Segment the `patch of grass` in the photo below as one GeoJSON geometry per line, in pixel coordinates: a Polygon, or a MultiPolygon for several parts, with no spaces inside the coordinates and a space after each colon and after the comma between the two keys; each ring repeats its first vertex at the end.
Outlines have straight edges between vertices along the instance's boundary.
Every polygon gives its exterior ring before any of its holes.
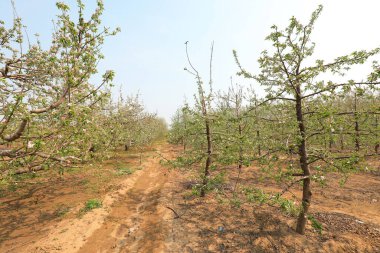
{"type": "Polygon", "coordinates": [[[231,199],[230,198],[230,203],[233,207],[238,208],[240,208],[242,203],[242,201],[238,198],[235,196],[231,199]]]}
{"type": "Polygon", "coordinates": [[[91,199],[87,201],[86,202],[84,207],[80,209],[79,214],[80,217],[84,215],[86,213],[94,209],[102,207],[102,202],[98,199],[91,199]]]}
{"type": "Polygon", "coordinates": [[[119,167],[121,168],[117,168],[117,175],[129,175],[133,173],[134,172],[131,168],[119,167]]]}
{"type": "Polygon", "coordinates": [[[244,191],[245,194],[248,202],[253,203],[259,203],[260,205],[265,204],[267,204],[279,206],[280,210],[287,215],[293,216],[294,217],[298,216],[298,215],[300,211],[300,207],[296,205],[294,201],[283,198],[280,194],[270,195],[266,193],[264,193],[261,189],[253,188],[245,188],[244,191]]]}
{"type": "MultiPolygon", "coordinates": [[[[222,187],[225,180],[224,178],[225,174],[223,172],[218,174],[213,177],[209,177],[206,185],[205,186],[200,183],[192,185],[192,193],[196,196],[200,196],[203,187],[205,191],[205,192],[209,192],[213,191],[217,193],[221,192],[223,191],[222,187]]],[[[203,182],[203,176],[202,174],[201,179],[203,182]]]]}
{"type": "Polygon", "coordinates": [[[38,173],[31,171],[33,172],[31,172],[20,174],[11,175],[11,178],[16,181],[21,181],[29,179],[35,179],[33,178],[41,177],[38,173]]]}
{"type": "Polygon", "coordinates": [[[8,189],[10,192],[14,192],[17,191],[18,187],[18,185],[14,183],[12,183],[8,185],[8,189]]]}
{"type": "MultiPolygon", "coordinates": [[[[1,188],[0,189],[0,198],[7,196],[6,195],[6,190],[1,188]]],[[[5,203],[0,203],[0,206],[4,204],[5,203]]]]}
{"type": "Polygon", "coordinates": [[[269,197],[268,195],[264,193],[261,189],[251,188],[253,189],[247,188],[243,190],[246,196],[248,202],[252,203],[256,202],[260,204],[263,204],[268,201],[269,197]]]}
{"type": "Polygon", "coordinates": [[[308,215],[307,217],[308,219],[311,223],[311,225],[314,229],[319,235],[322,235],[323,227],[321,223],[313,216],[312,215],[308,215]]]}
{"type": "Polygon", "coordinates": [[[9,184],[8,180],[4,179],[1,179],[0,182],[0,197],[5,197],[6,195],[7,189],[9,185],[9,184]]]}
{"type": "Polygon", "coordinates": [[[295,205],[293,201],[283,198],[278,198],[274,200],[276,200],[280,207],[283,212],[294,217],[298,216],[299,212],[300,212],[300,208],[295,205]]]}
{"type": "Polygon", "coordinates": [[[65,171],[67,173],[78,173],[83,169],[80,167],[68,167],[70,168],[66,168],[65,171]]]}
{"type": "Polygon", "coordinates": [[[88,200],[85,204],[85,209],[88,211],[96,208],[100,208],[102,206],[102,202],[98,199],[92,199],[88,200]]]}

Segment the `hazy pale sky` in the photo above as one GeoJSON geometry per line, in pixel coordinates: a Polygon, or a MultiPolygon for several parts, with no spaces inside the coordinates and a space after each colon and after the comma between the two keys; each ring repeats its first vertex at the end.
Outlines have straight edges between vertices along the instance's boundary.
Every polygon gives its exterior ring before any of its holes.
{"type": "MultiPolygon", "coordinates": [[[[270,44],[263,39],[269,34],[271,25],[275,24],[282,28],[286,26],[291,16],[295,16],[306,23],[312,11],[320,4],[324,4],[324,10],[316,25],[312,39],[317,43],[315,54],[320,58],[328,60],[355,50],[375,48],[380,45],[379,19],[380,1],[374,0],[349,1],[345,0],[260,0],[109,0],[105,0],[105,12],[103,18],[105,26],[121,28],[121,33],[114,37],[108,38],[103,48],[105,58],[99,66],[100,74],[109,68],[116,71],[114,95],[116,97],[121,85],[123,94],[131,94],[139,92],[147,109],[169,120],[175,111],[183,102],[185,96],[190,100],[196,91],[196,85],[193,78],[182,69],[187,66],[184,41],[189,41],[189,51],[194,63],[207,80],[208,76],[209,51],[211,42],[215,41],[214,52],[214,90],[226,89],[237,70],[231,51],[236,49],[245,68],[253,72],[258,70],[257,58],[262,50],[269,48],[270,44]]],[[[53,0],[15,0],[18,13],[28,27],[29,34],[39,33],[43,46],[48,46],[52,30],[52,21],[58,13],[53,0]]],[[[12,19],[11,0],[0,0],[0,20],[5,20],[9,26],[12,19]]],[[[83,0],[89,12],[95,8],[95,0],[83,0]]],[[[76,0],[65,0],[71,7],[76,12],[76,0]]],[[[250,82],[234,79],[245,84],[250,82]]],[[[368,73],[361,73],[365,77],[368,73]]]]}

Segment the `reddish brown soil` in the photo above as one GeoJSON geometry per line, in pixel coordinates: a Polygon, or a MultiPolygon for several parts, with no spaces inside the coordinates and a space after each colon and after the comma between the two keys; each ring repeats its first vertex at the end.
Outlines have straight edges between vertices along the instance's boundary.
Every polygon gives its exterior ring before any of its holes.
{"type": "Polygon", "coordinates": [[[93,166],[89,165],[79,171],[67,173],[61,176],[44,175],[40,177],[20,182],[23,186],[14,192],[6,192],[6,197],[1,198],[0,215],[0,252],[114,252],[151,252],[151,249],[163,249],[166,232],[160,222],[166,215],[170,219],[170,210],[158,205],[166,180],[166,169],[160,167],[155,151],[151,150],[144,153],[143,158],[143,163],[139,166],[139,155],[121,152],[113,159],[93,166]],[[94,209],[83,215],[78,215],[85,202],[95,198],[102,200],[102,208],[94,209]],[[120,175],[119,167],[124,168],[131,168],[135,172],[130,175],[120,175]],[[59,210],[68,210],[64,215],[59,215],[59,210]],[[150,243],[145,243],[147,238],[151,238],[150,243]]]}
{"type": "MultiPolygon", "coordinates": [[[[0,199],[0,252],[140,252],[380,252],[380,174],[360,174],[351,176],[346,184],[340,188],[337,175],[333,175],[329,180],[329,187],[324,188],[313,184],[314,191],[311,212],[323,225],[322,235],[317,234],[309,223],[305,236],[298,235],[294,230],[295,218],[285,214],[277,207],[244,202],[242,191],[244,187],[253,186],[261,188],[268,192],[280,192],[284,185],[279,186],[270,179],[258,180],[259,171],[255,168],[244,168],[239,185],[236,192],[240,199],[239,205],[231,199],[232,193],[237,177],[236,168],[223,168],[229,172],[223,185],[223,191],[209,193],[205,198],[199,198],[192,195],[190,189],[196,180],[193,171],[170,170],[158,164],[161,158],[156,152],[167,158],[173,158],[178,149],[165,143],[157,147],[157,152],[152,150],[144,153],[142,166],[138,164],[139,156],[129,153],[118,153],[116,158],[59,176],[48,174],[37,178],[20,180],[20,187],[13,192],[6,191],[0,199]],[[77,216],[86,200],[95,198],[102,200],[103,207],[86,212],[83,216],[77,216]],[[136,168],[132,175],[119,175],[116,167],[136,168]]],[[[284,197],[299,196],[299,189],[296,187],[284,197]]]]}
{"type": "MultiPolygon", "coordinates": [[[[177,187],[173,194],[177,198],[172,202],[174,208],[180,215],[180,219],[174,219],[172,225],[176,240],[172,247],[172,252],[330,252],[380,252],[380,177],[379,173],[358,174],[350,176],[346,184],[341,187],[339,183],[340,176],[334,174],[329,176],[327,187],[322,187],[317,184],[313,184],[313,196],[311,208],[312,215],[324,226],[321,236],[308,224],[306,233],[303,237],[294,231],[296,218],[285,214],[276,206],[243,203],[245,198],[242,189],[254,186],[272,194],[280,193],[285,186],[280,186],[271,179],[259,179],[261,172],[256,168],[244,168],[241,175],[236,193],[241,204],[238,208],[232,193],[238,176],[237,168],[224,168],[227,173],[226,182],[222,185],[223,191],[219,193],[212,192],[204,199],[195,198],[183,191],[196,182],[188,179],[193,174],[189,172],[178,174],[177,187]]],[[[301,194],[301,187],[297,186],[283,196],[298,202],[301,194]]]]}

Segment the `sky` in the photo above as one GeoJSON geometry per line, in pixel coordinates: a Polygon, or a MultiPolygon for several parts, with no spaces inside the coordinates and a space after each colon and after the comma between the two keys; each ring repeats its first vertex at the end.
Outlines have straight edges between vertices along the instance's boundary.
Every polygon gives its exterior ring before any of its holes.
{"type": "MultiPolygon", "coordinates": [[[[270,27],[274,24],[281,28],[285,28],[293,15],[305,23],[320,3],[324,8],[311,39],[316,43],[315,55],[322,59],[331,60],[338,56],[350,53],[355,50],[370,49],[380,46],[380,37],[378,15],[380,8],[380,1],[374,0],[349,1],[344,0],[183,0],[104,0],[105,10],[103,17],[103,25],[112,28],[121,27],[121,32],[114,37],[108,38],[103,46],[104,59],[99,66],[100,74],[111,68],[115,73],[113,96],[118,98],[120,90],[124,96],[138,93],[147,109],[166,119],[168,123],[175,112],[183,103],[185,98],[190,102],[196,91],[196,84],[193,77],[183,70],[187,65],[184,42],[189,41],[189,53],[193,63],[207,82],[209,70],[210,45],[214,40],[213,73],[213,90],[226,90],[230,83],[230,78],[246,86],[250,85],[252,81],[234,77],[238,70],[231,51],[236,48],[243,67],[253,73],[258,71],[257,59],[263,50],[270,48],[270,44],[263,39],[270,33],[270,27]]],[[[38,33],[43,46],[48,47],[53,27],[51,20],[56,19],[57,11],[54,0],[15,0],[17,11],[30,35],[38,33]]],[[[11,0],[0,0],[0,19],[10,25],[13,15],[11,0]]],[[[87,14],[91,12],[95,7],[96,0],[84,0],[87,14]]],[[[77,10],[75,0],[61,0],[71,6],[73,13],[77,10]]],[[[355,78],[364,78],[368,73],[362,70],[356,72],[355,78]]],[[[100,78],[94,77],[95,82],[100,78]]]]}

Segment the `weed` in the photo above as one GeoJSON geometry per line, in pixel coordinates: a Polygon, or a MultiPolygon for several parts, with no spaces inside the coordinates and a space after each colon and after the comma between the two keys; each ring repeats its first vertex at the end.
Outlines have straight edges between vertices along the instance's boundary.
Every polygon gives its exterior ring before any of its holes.
{"type": "Polygon", "coordinates": [[[129,175],[133,173],[134,171],[132,169],[128,168],[118,168],[117,171],[117,175],[129,175]]]}
{"type": "Polygon", "coordinates": [[[16,181],[21,181],[29,179],[33,179],[39,177],[38,173],[32,172],[29,173],[19,174],[12,175],[12,179],[14,179],[16,181]]]}
{"type": "Polygon", "coordinates": [[[70,167],[65,169],[66,173],[76,173],[80,172],[82,168],[78,166],[74,167],[70,167]]]}
{"type": "Polygon", "coordinates": [[[18,189],[18,185],[15,183],[11,183],[13,184],[9,184],[8,189],[9,191],[14,192],[18,189]]]}
{"type": "Polygon", "coordinates": [[[102,202],[98,199],[91,199],[87,201],[86,202],[84,207],[80,209],[79,214],[80,217],[84,215],[86,213],[94,209],[102,207],[102,202]]]}
{"type": "Polygon", "coordinates": [[[277,204],[279,204],[282,211],[287,214],[293,216],[297,216],[299,213],[299,208],[295,205],[293,201],[283,198],[278,198],[277,200],[277,204]]]}
{"type": "Polygon", "coordinates": [[[200,196],[202,186],[199,184],[195,184],[197,185],[193,185],[191,189],[192,195],[196,196],[200,196]]]}
{"type": "Polygon", "coordinates": [[[234,207],[239,208],[241,207],[242,202],[239,198],[235,196],[236,197],[234,197],[230,200],[230,204],[234,207]]]}
{"type": "Polygon", "coordinates": [[[322,235],[323,227],[321,223],[313,216],[312,215],[308,215],[307,217],[310,222],[311,222],[311,226],[316,230],[314,231],[317,231],[319,235],[322,235]]]}
{"type": "MultiPolygon", "coordinates": [[[[7,196],[6,195],[6,191],[5,190],[0,188],[0,198],[7,196]]],[[[0,206],[3,204],[5,203],[0,203],[0,206]]]]}
{"type": "Polygon", "coordinates": [[[269,196],[260,189],[252,188],[253,189],[247,188],[243,190],[247,198],[247,201],[251,203],[254,202],[258,202],[259,204],[263,204],[267,202],[269,198],[269,196]]]}
{"type": "Polygon", "coordinates": [[[247,188],[243,190],[245,194],[248,202],[252,203],[257,202],[262,205],[266,203],[272,205],[277,205],[280,207],[281,211],[288,215],[295,216],[299,215],[299,207],[295,205],[296,204],[292,201],[282,197],[278,194],[271,196],[265,193],[260,189],[252,188],[247,188]]]}
{"type": "MultiPolygon", "coordinates": [[[[223,173],[219,173],[213,177],[209,177],[206,185],[198,184],[193,185],[192,190],[193,195],[198,196],[200,196],[201,190],[204,188],[206,192],[210,192],[213,191],[218,192],[222,192],[223,190],[223,184],[225,180],[224,178],[225,174],[223,173]]],[[[202,181],[203,180],[203,176],[201,176],[202,181]]]]}

